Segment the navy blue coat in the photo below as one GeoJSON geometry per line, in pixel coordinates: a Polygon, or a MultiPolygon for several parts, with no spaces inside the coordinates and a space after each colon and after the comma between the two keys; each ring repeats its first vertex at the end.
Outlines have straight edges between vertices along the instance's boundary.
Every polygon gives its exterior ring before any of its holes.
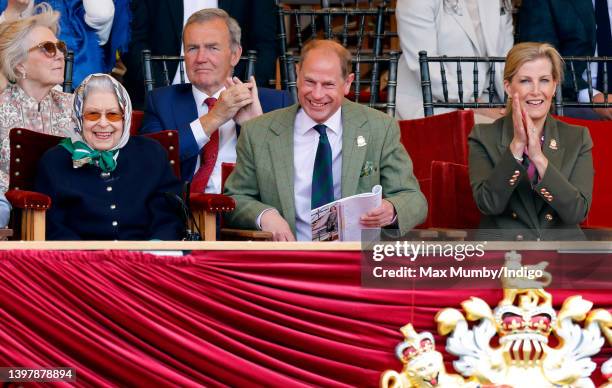
{"type": "Polygon", "coordinates": [[[184,229],[176,203],[168,199],[166,193],[181,194],[181,186],[171,169],[166,152],[160,144],[153,140],[134,135],[119,152],[116,169],[105,177],[97,166],[89,164],[77,169],[73,168],[70,152],[58,145],[52,148],[43,155],[39,163],[35,186],[36,190],[51,197],[52,204],[46,215],[46,239],[51,240],[180,240],[184,229]]]}
{"type": "MultiPolygon", "coordinates": [[[[152,133],[164,130],[177,130],[179,134],[179,144],[181,175],[182,181],[190,181],[193,176],[200,151],[190,126],[191,122],[198,118],[197,107],[193,96],[191,84],[180,84],[156,89],[148,94],[143,122],[140,133],[152,133]]],[[[263,88],[258,88],[258,95],[264,113],[294,104],[289,92],[263,88]]]]}

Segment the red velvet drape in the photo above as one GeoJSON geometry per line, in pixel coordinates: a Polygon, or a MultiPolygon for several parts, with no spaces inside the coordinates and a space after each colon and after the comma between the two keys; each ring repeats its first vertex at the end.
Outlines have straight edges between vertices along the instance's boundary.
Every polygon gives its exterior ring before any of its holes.
{"type": "MultiPolygon", "coordinates": [[[[473,294],[494,305],[501,299],[501,290],[425,291],[364,289],[360,287],[360,252],[290,252],[264,251],[203,252],[179,258],[156,257],[141,253],[119,252],[66,252],[14,251],[0,253],[0,366],[75,366],[79,384],[145,385],[270,386],[376,386],[381,372],[387,368],[401,369],[393,354],[394,348],[401,338],[398,328],[411,321],[418,331],[436,332],[433,317],[440,308],[449,306],[460,308],[459,303],[473,294]]],[[[595,307],[611,309],[612,297],[606,290],[592,291],[553,290],[556,308],[570,295],[579,294],[595,303],[595,307]]],[[[608,346],[595,360],[600,364],[612,354],[608,346]]],[[[438,349],[443,350],[444,341],[436,335],[438,349]]]]}

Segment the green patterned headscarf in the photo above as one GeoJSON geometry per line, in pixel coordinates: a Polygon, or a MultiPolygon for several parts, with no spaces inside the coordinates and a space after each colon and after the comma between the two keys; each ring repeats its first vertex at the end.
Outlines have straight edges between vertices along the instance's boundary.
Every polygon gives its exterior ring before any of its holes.
{"type": "Polygon", "coordinates": [[[87,164],[92,164],[97,166],[105,172],[113,171],[116,167],[116,160],[120,149],[126,145],[130,136],[130,132],[132,109],[131,102],[128,94],[124,87],[112,77],[106,74],[97,73],[88,76],[74,92],[73,101],[73,118],[75,125],[74,132],[68,135],[70,138],[65,139],[59,144],[71,153],[74,167],[75,169],[87,164]],[[122,136],[117,144],[109,150],[103,151],[94,149],[83,139],[83,112],[85,95],[91,93],[91,87],[87,87],[91,80],[102,76],[111,82],[121,110],[124,116],[122,136]]]}

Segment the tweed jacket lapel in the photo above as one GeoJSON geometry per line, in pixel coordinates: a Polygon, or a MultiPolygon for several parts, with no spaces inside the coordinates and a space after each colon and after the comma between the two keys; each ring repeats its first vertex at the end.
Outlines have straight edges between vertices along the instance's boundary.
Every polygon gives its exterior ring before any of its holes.
{"type": "Polygon", "coordinates": [[[283,110],[271,124],[270,129],[275,135],[268,144],[268,147],[272,164],[271,171],[273,171],[277,189],[281,204],[280,205],[284,216],[292,230],[295,230],[295,216],[294,189],[294,146],[293,142],[294,136],[294,127],[295,119],[299,105],[297,104],[283,110]]]}
{"type": "Polygon", "coordinates": [[[343,127],[342,142],[342,171],[341,178],[342,198],[356,194],[361,171],[363,165],[366,157],[367,145],[370,141],[370,126],[367,126],[368,120],[359,105],[345,99],[342,105],[342,123],[343,127]],[[365,145],[360,141],[361,147],[356,140],[361,136],[365,141],[365,145]]]}
{"type": "MultiPolygon", "coordinates": [[[[559,133],[557,123],[549,114],[544,125],[544,141],[542,145],[542,151],[548,160],[549,166],[554,165],[560,172],[562,169],[563,158],[565,151],[565,144],[561,143],[559,139],[559,133]]],[[[546,203],[542,198],[538,196],[536,202],[536,209],[538,213],[546,203]]]]}
{"type": "Polygon", "coordinates": [[[559,141],[559,132],[556,120],[552,116],[548,115],[544,127],[544,141],[542,146],[542,150],[549,162],[549,164],[554,164],[560,171],[566,146],[559,141]]]}

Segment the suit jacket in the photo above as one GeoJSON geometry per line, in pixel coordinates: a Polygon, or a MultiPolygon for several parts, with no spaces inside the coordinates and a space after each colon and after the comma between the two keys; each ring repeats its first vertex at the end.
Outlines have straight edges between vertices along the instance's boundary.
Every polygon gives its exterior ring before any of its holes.
{"type": "MultiPolygon", "coordinates": [[[[397,212],[399,228],[403,234],[425,219],[427,211],[427,203],[412,172],[412,163],[400,140],[400,135],[396,120],[382,113],[344,99],[342,107],[342,163],[341,186],[342,198],[361,193],[370,192],[373,186],[379,184],[383,186],[383,197],[393,204],[397,212]],[[364,173],[364,166],[367,161],[375,165],[370,174],[364,173]],[[366,146],[358,146],[356,140],[361,135],[365,140],[366,146]]],[[[235,169],[226,182],[224,194],[231,195],[236,201],[236,209],[228,216],[228,222],[237,228],[257,229],[256,220],[263,210],[273,207],[286,219],[294,234],[296,214],[294,199],[294,162],[293,154],[294,122],[299,105],[293,106],[266,114],[246,123],[237,145],[237,161],[235,169]]]]}
{"type": "Polygon", "coordinates": [[[544,175],[533,188],[523,165],[517,162],[509,149],[513,136],[513,124],[511,116],[506,116],[490,124],[480,124],[475,126],[468,138],[469,150],[469,174],[475,202],[484,216],[481,220],[481,229],[512,229],[525,238],[557,239],[563,236],[560,229],[570,232],[567,237],[580,230],[578,224],[586,218],[591,203],[594,171],[592,161],[592,142],[588,129],[567,124],[550,117],[546,119],[544,131],[543,153],[548,159],[548,166],[544,175]],[[510,180],[514,174],[520,174],[514,183],[510,180]]]}
{"type": "MultiPolygon", "coordinates": [[[[144,78],[141,59],[141,53],[143,49],[150,49],[153,55],[165,55],[176,56],[180,55],[182,38],[184,9],[182,0],[131,0],[132,16],[132,37],[128,53],[122,57],[128,70],[123,80],[135,106],[142,106],[144,99],[144,78]]],[[[244,53],[248,50],[257,50],[257,59],[255,69],[256,80],[260,86],[267,86],[268,80],[275,78],[275,63],[278,55],[276,39],[277,31],[277,20],[275,4],[273,0],[218,0],[218,7],[224,10],[237,21],[242,30],[241,43],[244,53]]],[[[169,64],[168,68],[170,77],[174,77],[177,68],[177,64],[169,64]]],[[[157,85],[162,85],[161,72],[157,72],[154,76],[157,85]]],[[[241,79],[246,69],[242,67],[237,67],[235,72],[241,79]]]]}
{"type": "Polygon", "coordinates": [[[46,237],[50,240],[181,240],[184,229],[184,224],[174,203],[167,199],[167,193],[181,195],[181,184],[175,176],[169,164],[166,152],[157,141],[134,135],[118,154],[116,169],[107,177],[103,176],[99,168],[89,164],[77,169],[73,168],[71,156],[66,149],[58,145],[47,151],[40,160],[35,184],[36,190],[50,196],[53,204],[46,214],[47,233],[46,237]]]}
{"type": "MultiPolygon", "coordinates": [[[[548,42],[558,50],[562,56],[594,56],[596,44],[596,23],[592,0],[523,0],[520,9],[518,27],[518,38],[520,42],[534,41],[541,42],[548,42]]],[[[563,90],[563,95],[566,99],[576,101],[577,96],[574,91],[571,74],[567,70],[563,90]]],[[[577,62],[575,66],[578,90],[589,87],[582,77],[587,64],[577,62]]]]}
{"type": "MultiPolygon", "coordinates": [[[[179,134],[179,149],[181,165],[181,177],[183,181],[188,181],[192,178],[200,151],[190,126],[191,122],[198,118],[197,107],[193,96],[191,84],[181,84],[155,89],[148,95],[142,126],[139,133],[152,133],[164,130],[176,129],[179,134]]],[[[290,94],[284,91],[262,88],[258,88],[259,99],[264,113],[290,105],[292,100],[290,94]]]]}
{"type": "MultiPolygon", "coordinates": [[[[481,26],[485,42],[485,48],[479,42],[471,18],[464,0],[458,0],[456,13],[446,8],[443,0],[403,0],[397,2],[396,15],[398,32],[402,53],[398,64],[397,99],[396,116],[401,119],[410,119],[423,117],[423,102],[418,52],[424,50],[430,56],[504,56],[513,45],[512,26],[512,17],[509,12],[501,11],[500,0],[478,0],[479,11],[481,15],[481,26]]],[[[433,100],[444,101],[439,64],[429,63],[433,100]]],[[[473,65],[462,66],[464,101],[473,101],[473,65]]],[[[450,101],[459,101],[458,94],[456,64],[447,64],[446,69],[450,101]]],[[[496,69],[495,85],[499,100],[504,100],[501,63],[496,69]]],[[[488,66],[483,63],[479,68],[479,76],[478,97],[490,85],[484,81],[488,66]]],[[[436,113],[443,113],[442,109],[436,109],[436,113]]]]}

